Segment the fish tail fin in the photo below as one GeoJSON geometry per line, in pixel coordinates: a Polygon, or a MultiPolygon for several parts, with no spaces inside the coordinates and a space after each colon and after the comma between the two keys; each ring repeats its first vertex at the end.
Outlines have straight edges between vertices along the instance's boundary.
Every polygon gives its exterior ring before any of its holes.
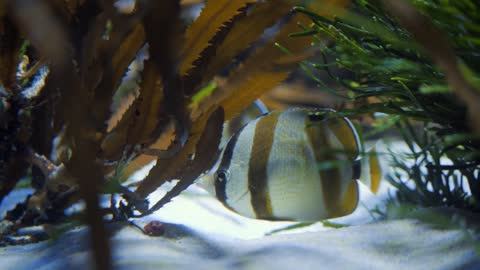
{"type": "Polygon", "coordinates": [[[376,145],[372,146],[362,157],[360,161],[361,165],[361,174],[359,180],[369,188],[373,193],[377,193],[381,182],[382,176],[382,170],[378,156],[376,152],[376,145]]]}

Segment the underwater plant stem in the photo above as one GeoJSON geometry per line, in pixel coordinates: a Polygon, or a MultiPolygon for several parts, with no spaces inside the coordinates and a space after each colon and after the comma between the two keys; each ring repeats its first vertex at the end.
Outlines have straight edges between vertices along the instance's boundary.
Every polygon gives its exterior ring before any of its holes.
{"type": "Polygon", "coordinates": [[[435,27],[431,20],[406,1],[396,0],[382,0],[382,2],[388,9],[413,36],[416,41],[424,47],[425,51],[429,54],[432,59],[445,74],[448,83],[462,101],[466,104],[468,108],[471,128],[477,135],[480,134],[480,121],[477,121],[480,114],[480,106],[477,105],[480,100],[480,91],[478,91],[467,81],[462,72],[453,48],[450,41],[439,29],[435,27]]]}

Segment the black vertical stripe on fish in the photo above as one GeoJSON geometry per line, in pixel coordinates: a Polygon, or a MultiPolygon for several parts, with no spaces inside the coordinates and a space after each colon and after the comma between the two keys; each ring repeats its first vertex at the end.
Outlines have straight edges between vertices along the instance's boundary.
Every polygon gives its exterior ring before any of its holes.
{"type": "Polygon", "coordinates": [[[356,180],[360,179],[361,173],[361,161],[357,159],[353,162],[352,173],[352,178],[356,180]]]}
{"type": "Polygon", "coordinates": [[[320,170],[320,175],[323,193],[325,205],[330,217],[334,217],[343,216],[339,208],[340,204],[341,190],[341,183],[339,180],[341,176],[339,168],[329,168],[331,169],[320,170]]]}
{"type": "Polygon", "coordinates": [[[215,174],[215,191],[217,199],[221,201],[224,205],[228,204],[226,202],[227,198],[226,191],[226,184],[228,176],[230,166],[234,150],[239,136],[242,130],[241,130],[236,133],[231,138],[227,144],[224,152],[221,159],[220,164],[215,174]]]}
{"type": "Polygon", "coordinates": [[[353,212],[356,208],[358,204],[359,197],[358,182],[354,180],[352,180],[347,187],[347,188],[343,197],[340,201],[340,205],[338,211],[339,214],[343,216],[343,215],[347,215],[353,212]]]}
{"type": "MultiPolygon", "coordinates": [[[[340,216],[338,207],[340,202],[341,184],[341,176],[339,167],[333,167],[335,168],[320,169],[319,172],[325,207],[329,213],[329,216],[333,217],[340,216]]],[[[314,153],[315,159],[317,163],[336,160],[335,152],[328,139],[328,135],[327,131],[328,127],[328,123],[319,123],[314,125],[307,125],[306,132],[314,153]]]]}
{"type": "Polygon", "coordinates": [[[262,219],[272,219],[273,213],[270,197],[268,190],[268,180],[267,175],[268,161],[274,140],[275,128],[277,124],[280,113],[273,113],[259,119],[255,128],[255,132],[252,144],[252,148],[249,162],[248,179],[248,186],[251,196],[251,204],[257,218],[262,219]]]}
{"type": "Polygon", "coordinates": [[[218,170],[215,175],[215,191],[217,199],[225,205],[227,205],[226,199],[227,201],[226,188],[227,179],[228,175],[227,172],[222,170],[218,170]]]}

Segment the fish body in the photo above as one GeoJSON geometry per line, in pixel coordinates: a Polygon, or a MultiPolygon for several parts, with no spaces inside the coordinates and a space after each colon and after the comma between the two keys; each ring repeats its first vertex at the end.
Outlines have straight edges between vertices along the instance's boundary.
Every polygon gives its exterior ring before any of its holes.
{"type": "MultiPolygon", "coordinates": [[[[358,136],[351,122],[346,118],[338,116],[335,112],[328,110],[291,109],[284,111],[275,111],[259,117],[247,124],[232,136],[225,146],[220,159],[212,171],[200,180],[201,184],[221,201],[227,207],[244,216],[258,219],[312,221],[347,215],[356,208],[358,200],[358,184],[356,180],[360,178],[361,164],[359,157],[361,150],[358,136]]],[[[378,188],[380,177],[375,159],[372,155],[363,166],[368,170],[368,177],[365,181],[375,193],[378,188]]]]}

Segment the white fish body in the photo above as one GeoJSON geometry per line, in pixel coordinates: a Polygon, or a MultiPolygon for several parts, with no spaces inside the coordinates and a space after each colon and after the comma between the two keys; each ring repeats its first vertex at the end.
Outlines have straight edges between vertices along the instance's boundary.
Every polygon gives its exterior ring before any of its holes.
{"type": "MultiPolygon", "coordinates": [[[[223,204],[239,214],[256,219],[313,221],[346,215],[355,210],[358,200],[358,184],[356,180],[359,176],[358,155],[361,150],[357,134],[349,120],[330,111],[320,110],[293,109],[289,110],[273,112],[253,120],[232,136],[226,145],[221,157],[212,172],[199,180],[200,184],[218,198],[223,204]]],[[[381,174],[378,170],[376,156],[371,156],[362,167],[368,171],[365,181],[374,192],[378,189],[381,174]]]]}

